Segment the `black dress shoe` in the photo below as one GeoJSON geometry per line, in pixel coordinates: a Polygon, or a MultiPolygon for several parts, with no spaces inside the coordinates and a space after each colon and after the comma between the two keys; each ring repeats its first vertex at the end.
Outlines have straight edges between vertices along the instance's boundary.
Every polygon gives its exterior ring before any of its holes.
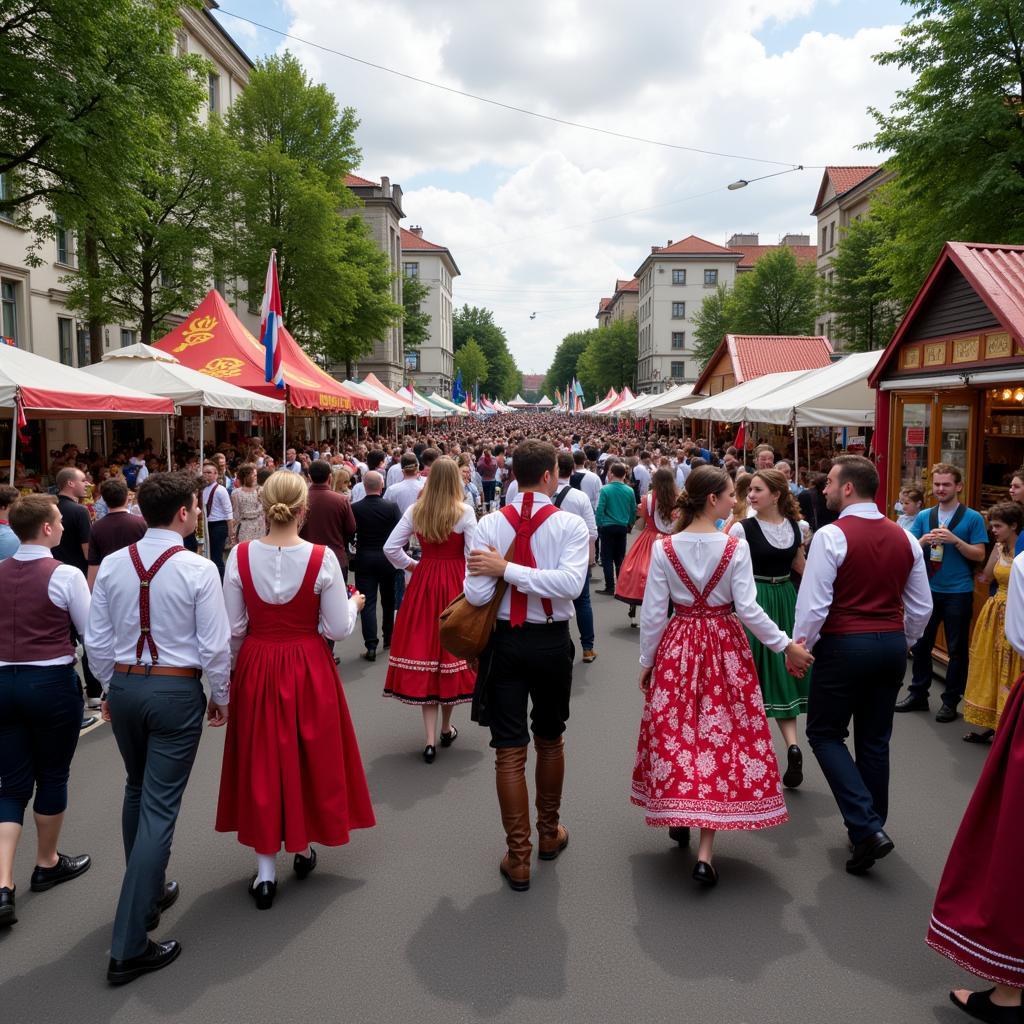
{"type": "Polygon", "coordinates": [[[597,594],[602,595],[609,595],[614,596],[614,589],[602,588],[596,591],[597,594]]]}
{"type": "Polygon", "coordinates": [[[866,873],[874,864],[878,860],[883,858],[893,851],[895,845],[891,839],[882,829],[854,845],[851,858],[846,862],[846,872],[857,875],[866,873]]]}
{"type": "Polygon", "coordinates": [[[178,881],[173,880],[165,883],[163,892],[154,909],[146,920],[146,930],[151,931],[156,929],[159,925],[162,913],[171,907],[176,901],[181,893],[178,881]]]}
{"type": "Polygon", "coordinates": [[[803,783],[803,764],[802,753],[798,745],[788,746],[787,757],[787,768],[782,779],[784,787],[792,789],[798,788],[803,783]]]}
{"type": "Polygon", "coordinates": [[[457,727],[453,726],[447,733],[442,731],[440,735],[441,745],[444,748],[449,748],[454,742],[458,735],[457,727]]]}
{"type": "Polygon", "coordinates": [[[669,838],[677,843],[681,846],[688,846],[691,836],[689,827],[680,827],[674,826],[669,828],[669,838]]]}
{"type": "Polygon", "coordinates": [[[436,749],[434,745],[427,745],[423,751],[423,758],[426,764],[430,764],[434,762],[436,755],[436,749]]]}
{"type": "Polygon", "coordinates": [[[15,887],[9,888],[5,887],[0,889],[0,929],[15,924],[17,920],[15,909],[15,887]]]}
{"type": "Polygon", "coordinates": [[[272,907],[276,893],[276,881],[265,881],[258,884],[256,880],[258,876],[254,875],[249,887],[249,893],[253,898],[258,910],[267,910],[272,907]]]}
{"type": "Polygon", "coordinates": [[[144,974],[159,970],[169,965],[180,955],[181,947],[176,940],[157,942],[150,940],[146,951],[141,955],[124,960],[110,959],[107,974],[107,981],[114,985],[125,984],[144,974]]]}
{"type": "Polygon", "coordinates": [[[928,697],[915,694],[909,694],[905,697],[896,703],[894,710],[901,713],[905,712],[920,711],[925,711],[929,710],[928,697]]]}
{"type": "Polygon", "coordinates": [[[940,723],[949,723],[954,721],[958,718],[958,714],[955,708],[943,703],[936,715],[935,720],[940,723]]]}
{"type": "Polygon", "coordinates": [[[48,868],[37,865],[32,873],[30,887],[32,892],[44,892],[55,886],[79,876],[88,870],[91,865],[91,859],[88,855],[68,856],[58,852],[58,859],[56,865],[48,868]]]}
{"type": "Polygon", "coordinates": [[[1024,1011],[1018,1006],[1000,1006],[993,1003],[991,997],[995,989],[972,992],[964,1003],[958,1000],[954,992],[949,993],[950,1000],[966,1014],[974,1019],[993,1024],[1020,1024],[1024,1019],[1024,1011]]]}
{"type": "Polygon", "coordinates": [[[301,854],[296,854],[293,863],[293,868],[298,880],[305,880],[317,865],[317,857],[316,850],[310,845],[310,855],[308,858],[301,854]]]}
{"type": "Polygon", "coordinates": [[[693,879],[700,885],[707,888],[711,888],[717,885],[719,876],[717,871],[710,863],[699,860],[694,867],[692,875],[693,879]]]}
{"type": "Polygon", "coordinates": [[[368,649],[361,654],[361,658],[369,662],[375,662],[376,658],[376,651],[368,649]]]}

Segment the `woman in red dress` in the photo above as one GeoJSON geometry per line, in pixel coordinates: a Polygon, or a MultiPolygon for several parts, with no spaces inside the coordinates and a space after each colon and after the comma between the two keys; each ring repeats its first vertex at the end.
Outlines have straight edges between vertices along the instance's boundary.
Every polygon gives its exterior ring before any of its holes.
{"type": "Polygon", "coordinates": [[[456,461],[443,456],[433,463],[427,481],[417,500],[408,508],[383,548],[392,565],[411,574],[394,626],[384,696],[421,707],[426,741],[423,757],[429,765],[436,755],[438,705],[442,716],[440,740],[442,747],[449,747],[459,733],[450,723],[455,704],[471,702],[477,674],[462,660],[442,649],[439,634],[439,615],[462,590],[467,556],[471,550],[476,527],[475,511],[463,501],[463,481],[456,461]],[[415,532],[423,555],[417,563],[403,549],[415,532]]]}
{"type": "Polygon", "coordinates": [[[642,532],[625,557],[616,583],[615,598],[629,604],[628,616],[632,627],[636,627],[636,612],[643,600],[653,547],[659,537],[672,533],[677,512],[675,507],[678,496],[674,475],[670,469],[663,467],[654,472],[651,482],[651,489],[638,506],[638,517],[642,524],[642,532]]]}
{"type": "Polygon", "coordinates": [[[348,596],[338,561],[330,549],[301,540],[297,534],[307,505],[307,487],[301,475],[282,470],[271,474],[260,495],[270,528],[267,538],[243,543],[231,551],[225,573],[224,594],[232,629],[232,650],[237,655],[231,685],[231,711],[225,745],[216,830],[237,833],[239,842],[256,850],[258,867],[249,887],[258,909],[270,909],[276,893],[275,857],[281,846],[295,855],[293,866],[298,879],[304,879],[317,864],[312,842],[332,847],[348,843],[350,830],[372,827],[375,821],[354,730],[328,642],[349,636],[364,602],[361,595],[348,596]]]}
{"type": "Polygon", "coordinates": [[[693,877],[700,885],[715,886],[719,876],[711,861],[716,831],[761,829],[785,823],[788,817],[755,667],[744,625],[769,648],[785,653],[798,672],[806,670],[813,659],[803,646],[792,642],[758,605],[747,542],[723,535],[715,522],[728,516],[735,501],[734,484],[724,470],[704,466],[692,471],[678,502],[681,512],[674,534],[664,537],[653,549],[641,617],[641,670],[639,684],[645,699],[632,783],[632,802],[645,809],[647,825],[670,828],[670,836],[682,844],[689,841],[689,828],[700,827],[700,844],[693,877]],[[669,601],[675,614],[668,620],[669,601]]]}

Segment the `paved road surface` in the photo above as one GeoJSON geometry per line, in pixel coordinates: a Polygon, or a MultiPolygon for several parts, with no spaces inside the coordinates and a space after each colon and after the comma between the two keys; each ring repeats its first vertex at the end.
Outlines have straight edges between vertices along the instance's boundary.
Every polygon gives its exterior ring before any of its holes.
{"type": "Polygon", "coordinates": [[[63,849],[92,854],[94,866],[85,878],[38,896],[27,891],[34,852],[30,825],[17,861],[19,923],[0,937],[0,1017],[4,1024],[177,1021],[370,1022],[697,1021],[709,1024],[957,1022],[945,991],[965,977],[922,943],[932,898],[948,848],[986,752],[960,742],[964,723],[942,726],[920,713],[897,719],[890,828],[898,849],[866,879],[844,874],[845,838],[833,801],[808,750],[805,787],[788,797],[791,822],[766,832],[721,834],[716,857],[722,884],[711,892],[697,891],[690,878],[694,855],[666,841],[665,831],[647,828],[627,797],[642,699],[636,687],[638,632],[627,627],[624,605],[595,595],[599,657],[593,665],[576,667],[564,812],[573,843],[560,861],[536,866],[530,893],[512,894],[496,872],[503,846],[486,735],[457,710],[461,737],[429,767],[422,763],[418,710],[380,698],[386,663],[362,663],[356,636],[343,645],[341,669],[378,817],[376,829],[355,834],[348,848],[321,850],[318,870],[302,885],[282,855],[277,902],[270,913],[257,912],[244,890],[252,869],[249,851],[212,829],[224,732],[207,730],[182,811],[169,870],[184,892],[155,934],[180,939],[185,950],[175,966],[118,990],[104,980],[111,920],[123,865],[118,826],[123,770],[107,726],[83,737],[73,766],[72,793],[63,849]]]}

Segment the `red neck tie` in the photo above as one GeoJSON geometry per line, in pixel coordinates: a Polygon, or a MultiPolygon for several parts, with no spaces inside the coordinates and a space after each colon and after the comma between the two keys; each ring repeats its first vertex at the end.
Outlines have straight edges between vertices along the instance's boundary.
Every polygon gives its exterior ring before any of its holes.
{"type": "MultiPolygon", "coordinates": [[[[520,565],[529,565],[534,561],[531,557],[529,521],[533,512],[534,494],[532,491],[523,494],[513,553],[513,562],[520,565]]],[[[527,616],[528,595],[513,586],[511,594],[510,613],[510,625],[512,628],[525,624],[527,616]]]]}

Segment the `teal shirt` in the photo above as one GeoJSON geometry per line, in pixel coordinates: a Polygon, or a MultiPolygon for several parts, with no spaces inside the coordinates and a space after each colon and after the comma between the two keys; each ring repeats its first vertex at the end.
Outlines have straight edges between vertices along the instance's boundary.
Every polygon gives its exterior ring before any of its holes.
{"type": "MultiPolygon", "coordinates": [[[[938,593],[968,593],[974,590],[974,573],[980,569],[983,563],[971,563],[961,555],[953,545],[943,545],[943,559],[936,572],[930,572],[929,584],[932,591],[938,593]]],[[[978,511],[965,507],[964,515],[952,533],[966,544],[982,544],[987,542],[988,536],[984,520],[978,511]]],[[[931,508],[918,512],[910,531],[918,540],[929,532],[931,508]]],[[[940,525],[948,525],[949,519],[940,513],[940,525]]],[[[929,558],[926,552],[926,564],[929,558]]]]}
{"type": "Polygon", "coordinates": [[[596,514],[596,523],[599,528],[612,525],[619,525],[631,528],[636,518],[636,496],[632,488],[623,482],[612,481],[601,488],[596,514]]]}

